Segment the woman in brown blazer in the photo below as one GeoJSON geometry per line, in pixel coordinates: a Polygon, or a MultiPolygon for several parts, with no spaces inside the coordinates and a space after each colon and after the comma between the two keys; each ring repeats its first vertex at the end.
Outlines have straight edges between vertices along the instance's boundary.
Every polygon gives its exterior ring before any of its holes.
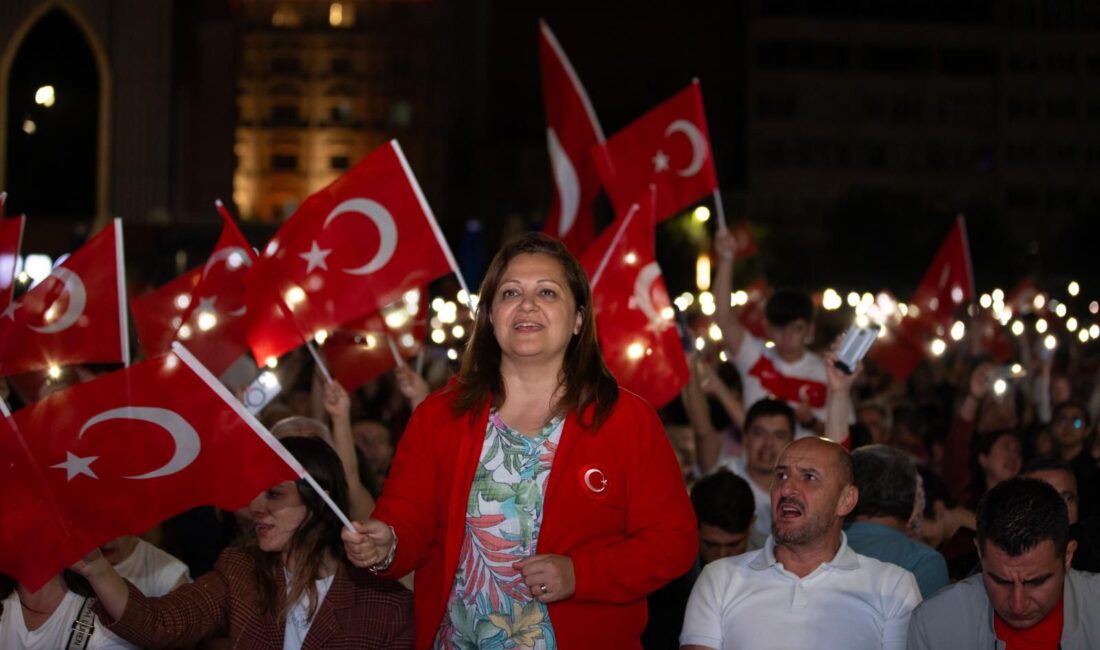
{"type": "MultiPolygon", "coordinates": [[[[96,550],[72,568],[88,578],[99,599],[97,611],[102,623],[116,634],[140,646],[154,648],[193,644],[220,631],[228,633],[230,647],[241,650],[254,648],[315,649],[412,648],[412,594],[397,583],[356,568],[346,560],[340,535],[341,523],[305,481],[287,481],[271,487],[252,501],[248,508],[253,525],[238,546],[224,550],[213,571],[161,598],[147,598],[121,577],[96,550]]],[[[318,438],[291,437],[281,441],[341,509],[347,509],[348,491],[340,460],[329,445],[318,438]]]]}

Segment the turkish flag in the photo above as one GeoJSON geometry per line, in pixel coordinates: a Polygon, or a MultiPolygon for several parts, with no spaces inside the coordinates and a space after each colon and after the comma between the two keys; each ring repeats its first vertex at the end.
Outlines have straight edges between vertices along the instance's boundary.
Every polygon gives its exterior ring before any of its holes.
{"type": "Polygon", "coordinates": [[[427,292],[421,289],[409,292],[416,295],[417,302],[406,300],[369,315],[365,318],[345,325],[328,335],[322,348],[330,371],[334,379],[350,392],[396,367],[394,348],[402,359],[409,359],[417,355],[422,347],[427,328],[422,311],[427,309],[426,301],[427,292]],[[410,312],[415,304],[415,313],[410,312]]]}
{"type": "Polygon", "coordinates": [[[458,267],[396,140],[390,142],[367,156],[338,180],[306,199],[291,218],[279,230],[246,276],[247,300],[246,330],[248,343],[256,359],[264,362],[299,346],[320,330],[329,331],[400,300],[405,291],[422,286],[458,267]]]}
{"type": "Polygon", "coordinates": [[[219,200],[216,205],[223,220],[221,235],[205,265],[192,270],[151,292],[130,301],[137,332],[146,357],[166,352],[174,341],[181,341],[214,375],[220,375],[239,358],[248,352],[242,318],[246,310],[244,280],[247,271],[257,256],[219,200]]]}
{"type": "Polygon", "coordinates": [[[6,308],[0,316],[0,374],[9,375],[47,367],[81,363],[129,363],[121,219],[115,219],[112,224],[96,235],[54,269],[51,275],[6,308]]]}
{"type": "Polygon", "coordinates": [[[607,190],[618,214],[622,215],[638,196],[642,196],[650,183],[657,185],[657,219],[663,220],[690,206],[714,191],[718,186],[699,82],[694,80],[690,85],[614,135],[604,143],[593,148],[593,157],[603,184],[607,190]]]}
{"type": "Polygon", "coordinates": [[[761,356],[755,364],[749,369],[748,374],[756,378],[767,393],[779,399],[789,402],[800,402],[804,400],[813,408],[825,408],[827,399],[828,389],[825,384],[817,381],[782,375],[767,356],[761,356]]]}
{"type": "Polygon", "coordinates": [[[595,221],[592,204],[599,190],[599,177],[591,155],[591,148],[604,141],[604,135],[585,90],[559,43],[546,23],[540,20],[540,54],[543,96],[547,123],[547,141],[555,188],[554,200],[544,228],[545,233],[562,240],[574,254],[580,255],[595,238],[595,221]]]}
{"type": "Polygon", "coordinates": [[[685,353],[673,319],[671,304],[655,254],[652,241],[655,224],[652,199],[634,205],[596,240],[581,260],[591,280],[593,306],[601,348],[606,363],[621,385],[647,399],[654,408],[661,408],[677,396],[690,379],[685,353]]]}
{"type": "Polygon", "coordinates": [[[870,349],[869,358],[897,379],[905,379],[927,355],[931,341],[937,334],[937,329],[948,330],[953,323],[958,306],[973,299],[975,290],[964,217],[958,216],[954,226],[932,260],[910,302],[914,306],[903,319],[870,349]]]}
{"type": "Polygon", "coordinates": [[[238,509],[273,484],[305,476],[301,467],[215,378],[186,351],[181,349],[50,395],[0,423],[0,571],[15,577],[32,591],[96,546],[124,534],[138,534],[189,508],[210,504],[230,510],[238,509]]]}
{"type": "Polygon", "coordinates": [[[972,300],[975,293],[972,267],[964,218],[960,215],[951,231],[941,245],[921,281],[910,302],[918,307],[917,318],[924,322],[950,328],[954,320],[955,312],[958,306],[972,300]]]}
{"type": "Polygon", "coordinates": [[[11,302],[14,294],[17,261],[19,256],[25,224],[25,215],[12,218],[3,218],[3,211],[2,200],[0,200],[0,310],[5,310],[11,302]]]}
{"type": "Polygon", "coordinates": [[[172,342],[176,340],[176,332],[183,323],[183,318],[190,306],[194,289],[201,277],[202,267],[193,269],[153,290],[130,300],[130,307],[137,336],[141,345],[143,356],[150,357],[164,353],[170,349],[172,342]]]}

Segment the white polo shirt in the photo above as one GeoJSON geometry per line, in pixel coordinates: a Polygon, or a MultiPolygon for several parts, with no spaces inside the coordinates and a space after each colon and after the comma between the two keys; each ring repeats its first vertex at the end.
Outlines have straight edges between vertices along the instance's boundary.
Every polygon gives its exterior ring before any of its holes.
{"type": "Polygon", "coordinates": [[[857,554],[849,548],[842,532],[841,545],[835,557],[801,579],[784,569],[774,556],[774,540],[770,535],[763,549],[710,563],[703,570],[694,587],[688,603],[680,641],[681,645],[697,645],[722,650],[749,648],[764,650],[819,648],[904,650],[910,614],[921,600],[916,580],[911,573],[899,567],[857,554]]]}

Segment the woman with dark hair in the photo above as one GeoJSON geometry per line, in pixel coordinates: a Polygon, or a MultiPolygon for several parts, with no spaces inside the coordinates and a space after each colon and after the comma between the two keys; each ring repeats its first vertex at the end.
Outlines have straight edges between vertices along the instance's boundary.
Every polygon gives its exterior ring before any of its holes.
{"type": "MultiPolygon", "coordinates": [[[[161,598],[148,598],[119,576],[97,549],[72,568],[89,580],[99,599],[96,611],[105,626],[121,637],[144,647],[173,647],[195,643],[220,631],[226,631],[232,648],[411,648],[411,595],[398,584],[353,567],[345,560],[340,537],[341,522],[304,480],[280,482],[256,497],[248,507],[253,526],[239,546],[223,551],[213,571],[161,598]]],[[[348,490],[340,460],[329,444],[316,438],[291,437],[280,441],[342,510],[347,508],[348,490]]]]}
{"type": "Polygon", "coordinates": [[[695,521],[675,455],[654,410],[638,396],[619,389],[603,361],[596,335],[589,287],[583,268],[559,241],[531,233],[504,247],[492,261],[482,284],[474,328],[457,378],[417,407],[400,443],[372,520],[358,525],[359,534],[344,532],[345,546],[353,564],[400,577],[415,568],[416,647],[639,648],[646,617],[645,594],[687,571],[694,560],[697,546],[695,521]]]}

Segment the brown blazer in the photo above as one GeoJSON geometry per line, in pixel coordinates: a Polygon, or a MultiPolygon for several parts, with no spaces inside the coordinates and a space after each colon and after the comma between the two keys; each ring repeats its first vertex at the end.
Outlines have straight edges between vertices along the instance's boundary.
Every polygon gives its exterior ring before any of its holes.
{"type": "MultiPolygon", "coordinates": [[[[159,648],[193,644],[221,630],[227,630],[231,649],[238,650],[283,648],[284,625],[279,624],[275,615],[261,613],[257,607],[251,558],[238,549],[224,550],[211,572],[163,597],[147,598],[130,583],[128,604],[121,618],[115,622],[100,606],[96,607],[101,622],[119,636],[142,647],[159,648]]],[[[341,562],[332,584],[317,613],[303,645],[303,650],[380,649],[412,649],[412,594],[397,582],[379,577],[341,562]]],[[[276,592],[285,593],[286,585],[279,571],[276,592]]]]}

